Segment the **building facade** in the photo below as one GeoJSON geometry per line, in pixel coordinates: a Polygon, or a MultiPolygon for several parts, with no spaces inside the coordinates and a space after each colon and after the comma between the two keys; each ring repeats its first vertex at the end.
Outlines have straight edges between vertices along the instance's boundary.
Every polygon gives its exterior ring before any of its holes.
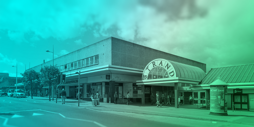
{"type": "MultiPolygon", "coordinates": [[[[181,69],[186,69],[192,73],[202,73],[199,78],[205,75],[206,69],[206,64],[189,59],[178,56],[151,48],[116,38],[111,37],[108,38],[65,55],[57,58],[54,61],[55,64],[66,77],[65,82],[59,85],[62,89],[63,86],[67,92],[67,97],[71,98],[75,98],[77,93],[78,81],[78,76],[77,72],[80,72],[80,78],[81,94],[82,92],[81,98],[85,99],[89,99],[93,93],[98,92],[101,96],[101,100],[105,102],[113,102],[113,93],[117,92],[119,97],[119,103],[125,103],[126,97],[127,92],[130,92],[130,96],[132,101],[136,102],[145,103],[149,103],[149,97],[153,91],[158,91],[162,92],[165,88],[173,90],[175,86],[170,83],[168,85],[155,83],[147,85],[139,85],[143,84],[142,79],[143,72],[148,63],[154,60],[159,58],[171,61],[169,62],[173,64],[177,67],[174,67],[179,75],[181,71],[185,71],[181,74],[184,75],[186,70],[181,69]],[[155,86],[157,87],[150,87],[155,86]]],[[[36,71],[40,71],[41,67],[48,65],[52,65],[53,61],[49,61],[44,64],[39,65],[32,68],[36,71]]],[[[194,77],[193,81],[185,82],[181,85],[191,85],[192,83],[196,84],[202,80],[198,81],[194,77]]],[[[44,86],[44,93],[46,93],[48,86],[44,86]]],[[[184,88],[180,86],[179,89],[184,88]]],[[[184,76],[180,78],[185,78],[184,76]]]]}

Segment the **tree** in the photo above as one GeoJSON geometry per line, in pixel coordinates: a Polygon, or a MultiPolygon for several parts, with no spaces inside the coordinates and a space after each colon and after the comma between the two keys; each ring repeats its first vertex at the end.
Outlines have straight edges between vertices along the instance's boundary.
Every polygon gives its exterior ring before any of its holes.
{"type": "Polygon", "coordinates": [[[25,86],[25,89],[28,89],[29,86],[31,90],[31,97],[33,100],[33,91],[34,91],[33,87],[37,88],[40,83],[40,74],[37,72],[31,69],[30,70],[26,70],[25,72],[21,74],[23,76],[22,80],[25,86]]]}
{"type": "Polygon", "coordinates": [[[53,100],[53,97],[54,93],[51,92],[53,92],[53,88],[56,89],[57,82],[59,82],[58,79],[59,81],[58,77],[60,76],[60,72],[58,68],[54,66],[43,66],[45,67],[41,68],[40,72],[41,72],[40,78],[42,82],[42,84],[46,85],[47,84],[50,86],[48,87],[52,89],[49,89],[49,101],[51,101],[51,97],[50,99],[51,95],[53,100]]]}

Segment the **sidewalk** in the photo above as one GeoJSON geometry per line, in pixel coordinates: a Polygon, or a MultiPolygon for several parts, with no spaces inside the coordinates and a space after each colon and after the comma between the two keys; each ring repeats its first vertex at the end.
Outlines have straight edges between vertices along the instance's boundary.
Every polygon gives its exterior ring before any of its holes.
{"type": "MultiPolygon", "coordinates": [[[[87,101],[81,100],[80,103],[80,108],[86,108],[86,109],[98,111],[103,112],[116,112],[131,113],[142,114],[151,115],[164,116],[175,117],[192,119],[201,120],[217,121],[226,122],[242,123],[242,119],[248,118],[253,119],[254,117],[254,112],[248,111],[234,111],[234,112],[230,110],[228,112],[228,116],[219,116],[209,115],[210,111],[211,110],[193,108],[196,106],[190,105],[184,105],[179,107],[181,108],[176,108],[172,106],[166,106],[158,107],[150,105],[139,105],[135,104],[131,105],[120,104],[106,103],[100,102],[100,106],[93,106],[91,102],[92,101],[87,101]]],[[[77,100],[71,99],[66,99],[66,105],[73,107],[77,107],[77,100]]],[[[45,97],[35,97],[34,100],[45,99],[45,97]]],[[[58,103],[61,104],[61,99],[58,99],[58,103]]],[[[246,121],[250,123],[252,122],[250,121],[246,121]]]]}

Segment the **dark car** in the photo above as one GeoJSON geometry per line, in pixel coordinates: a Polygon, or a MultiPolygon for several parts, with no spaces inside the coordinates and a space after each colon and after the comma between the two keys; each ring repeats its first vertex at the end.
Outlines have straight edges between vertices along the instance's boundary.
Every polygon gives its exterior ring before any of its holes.
{"type": "Polygon", "coordinates": [[[7,96],[7,93],[2,90],[0,90],[0,96],[7,96]]]}

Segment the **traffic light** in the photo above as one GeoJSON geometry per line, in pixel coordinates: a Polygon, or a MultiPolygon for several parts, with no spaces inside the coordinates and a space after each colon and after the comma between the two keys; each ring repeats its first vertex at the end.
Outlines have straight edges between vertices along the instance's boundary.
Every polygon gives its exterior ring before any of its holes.
{"type": "Polygon", "coordinates": [[[64,84],[66,76],[64,73],[62,76],[62,81],[64,84]]]}

